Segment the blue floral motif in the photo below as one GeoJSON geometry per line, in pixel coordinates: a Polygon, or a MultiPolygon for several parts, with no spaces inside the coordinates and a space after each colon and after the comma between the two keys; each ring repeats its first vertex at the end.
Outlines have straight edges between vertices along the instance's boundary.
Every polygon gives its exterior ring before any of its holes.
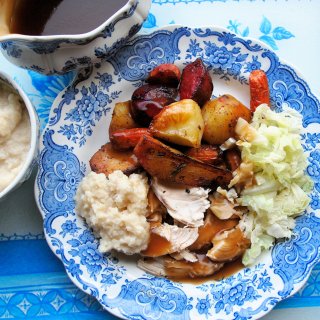
{"type": "Polygon", "coordinates": [[[257,288],[260,289],[261,289],[265,292],[270,292],[272,290],[273,286],[271,282],[270,281],[270,277],[267,272],[266,269],[262,274],[262,275],[259,279],[259,283],[257,288]]]}
{"type": "Polygon", "coordinates": [[[108,263],[107,267],[105,267],[103,271],[101,283],[103,287],[108,287],[112,285],[117,283],[123,276],[125,274],[126,270],[123,266],[119,265],[119,260],[117,257],[113,256],[109,253],[105,253],[103,257],[108,258],[108,263]]]}
{"type": "MultiPolygon", "coordinates": [[[[260,264],[250,269],[247,268],[242,272],[235,276],[232,276],[226,279],[224,279],[215,284],[210,285],[213,301],[215,301],[214,305],[215,311],[217,314],[222,311],[229,315],[233,311],[236,306],[243,306],[245,302],[257,300],[259,298],[261,298],[260,290],[265,292],[265,288],[269,285],[268,282],[270,278],[265,268],[264,270],[264,264],[260,264]],[[266,283],[266,285],[261,285],[261,283],[266,283]],[[260,273],[257,271],[264,271],[260,273]]],[[[270,284],[269,290],[273,289],[271,282],[270,284]]]]}
{"type": "Polygon", "coordinates": [[[39,176],[38,183],[42,191],[40,195],[40,205],[42,209],[45,212],[50,215],[45,225],[46,231],[50,234],[54,234],[56,231],[52,229],[51,223],[56,217],[70,213],[71,213],[74,208],[74,198],[78,183],[79,183],[84,175],[79,161],[72,151],[66,147],[60,146],[54,143],[52,139],[53,131],[48,130],[44,134],[44,148],[40,156],[41,160],[39,170],[39,176]]]}
{"type": "MultiPolygon", "coordinates": [[[[102,47],[95,47],[94,51],[97,58],[103,60],[107,60],[113,56],[119,49],[127,43],[129,39],[135,35],[140,29],[142,26],[143,22],[141,23],[137,23],[130,26],[129,30],[125,36],[118,39],[109,46],[106,44],[102,47]]],[[[102,37],[106,38],[110,37],[114,31],[115,25],[120,21],[127,18],[131,17],[135,12],[140,1],[133,1],[131,7],[120,16],[117,18],[108,26],[105,29],[101,34],[102,37]]],[[[133,19],[133,21],[137,19],[133,19]]]]}
{"type": "MultiPolygon", "coordinates": [[[[231,77],[240,81],[242,83],[247,81],[243,76],[240,76],[242,68],[243,67],[242,62],[246,60],[249,54],[240,54],[240,47],[233,47],[232,50],[228,50],[226,46],[219,46],[215,43],[208,41],[204,41],[204,48],[202,49],[197,41],[191,39],[187,53],[185,58],[189,59],[193,57],[201,57],[203,61],[207,64],[209,70],[212,70],[213,74],[221,75],[221,79],[230,80],[230,76],[231,77]]],[[[227,43],[232,40],[225,35],[224,34],[222,42],[227,43]]],[[[201,29],[197,29],[198,34],[201,29]]]]}
{"type": "MultiPolygon", "coordinates": [[[[272,25],[270,20],[265,17],[264,16],[259,29],[259,30],[262,34],[259,38],[259,39],[267,44],[274,50],[278,50],[278,47],[276,41],[288,39],[289,39],[295,36],[294,35],[283,27],[279,26],[272,29],[272,25]]],[[[236,20],[229,20],[229,25],[226,27],[233,32],[246,38],[249,34],[249,29],[247,26],[242,32],[240,29],[241,23],[240,23],[236,20]]]]}
{"type": "Polygon", "coordinates": [[[147,72],[149,72],[157,65],[157,61],[164,58],[165,54],[164,50],[162,48],[156,47],[154,49],[151,43],[146,41],[146,42],[139,43],[134,46],[134,51],[135,55],[134,55],[127,60],[127,63],[128,67],[133,69],[139,67],[146,69],[147,72]]]}
{"type": "MultiPolygon", "coordinates": [[[[45,68],[43,68],[37,65],[31,65],[30,68],[30,70],[36,72],[41,73],[45,73],[45,68]]],[[[25,69],[27,69],[27,66],[24,66],[25,69]]],[[[50,75],[54,73],[49,73],[50,75]]]]}
{"type": "Polygon", "coordinates": [[[205,49],[206,61],[213,69],[217,68],[221,68],[225,69],[230,68],[235,60],[235,59],[234,55],[240,52],[238,48],[233,48],[232,51],[228,51],[226,47],[219,47],[215,44],[211,42],[206,42],[205,40],[204,45],[205,43],[205,49]]]}
{"type": "Polygon", "coordinates": [[[118,98],[121,91],[115,91],[109,94],[108,94],[103,91],[109,91],[109,87],[114,83],[110,74],[102,74],[98,73],[96,78],[99,79],[99,87],[93,81],[88,89],[84,85],[80,91],[82,97],[76,101],[76,107],[70,110],[66,115],[65,120],[70,120],[72,124],[60,126],[59,133],[61,133],[74,143],[79,143],[80,147],[84,145],[86,141],[86,139],[92,135],[92,129],[101,118],[102,116],[107,114],[111,109],[110,105],[114,99],[118,98]]]}
{"type": "Polygon", "coordinates": [[[114,298],[110,298],[106,295],[103,296],[103,301],[108,305],[112,307],[116,307],[120,309],[123,315],[136,319],[154,319],[169,320],[178,319],[185,320],[189,319],[189,310],[193,307],[188,302],[186,294],[169,280],[162,278],[151,277],[153,278],[140,278],[130,282],[127,279],[125,283],[121,288],[121,290],[118,296],[114,298]]]}
{"type": "Polygon", "coordinates": [[[1,42],[1,47],[6,53],[9,57],[18,58],[20,58],[22,54],[22,49],[13,42],[15,41],[4,41],[6,42],[1,42]]]}
{"type": "Polygon", "coordinates": [[[277,58],[270,52],[265,52],[266,56],[270,57],[271,64],[270,68],[267,72],[269,82],[271,101],[272,107],[277,111],[281,111],[284,104],[300,112],[303,116],[303,126],[305,127],[312,123],[320,123],[320,115],[318,111],[318,107],[319,103],[316,97],[315,97],[310,93],[309,88],[303,80],[297,77],[294,71],[287,65],[280,64],[277,58]]]}
{"type": "Polygon", "coordinates": [[[67,164],[64,160],[57,160],[54,164],[52,171],[46,173],[44,177],[44,186],[50,191],[54,192],[55,198],[59,201],[63,202],[68,200],[68,192],[75,193],[77,186],[80,181],[79,176],[72,171],[72,166],[67,164]]]}
{"type": "MultiPolygon", "coordinates": [[[[310,205],[313,210],[320,209],[320,202],[319,193],[317,192],[313,192],[312,194],[311,192],[310,199],[311,197],[310,205]]],[[[317,186],[315,187],[319,189],[319,186],[317,186]]]]}
{"type": "Polygon", "coordinates": [[[84,272],[80,269],[80,265],[77,263],[76,263],[74,259],[70,259],[69,263],[66,268],[69,273],[74,277],[78,277],[82,275],[83,273],[84,272]]]}
{"type": "Polygon", "coordinates": [[[234,313],[233,318],[235,320],[248,320],[253,318],[253,316],[258,314],[262,312],[263,311],[265,312],[272,308],[278,303],[279,299],[274,297],[268,297],[260,304],[258,308],[254,309],[251,307],[246,308],[242,308],[238,311],[234,313]]]}
{"type": "Polygon", "coordinates": [[[82,68],[78,73],[76,79],[75,79],[71,82],[69,86],[67,86],[62,95],[61,100],[58,105],[53,110],[53,115],[49,120],[49,124],[52,126],[56,124],[60,119],[62,114],[62,110],[64,106],[69,105],[76,99],[76,95],[79,93],[79,89],[77,87],[80,83],[88,79],[92,73],[93,69],[92,65],[91,67],[82,68]]]}
{"type": "Polygon", "coordinates": [[[64,132],[63,133],[67,138],[69,141],[75,134],[76,136],[76,132],[73,124],[69,125],[65,125],[61,126],[61,128],[60,132],[64,132]]]}
{"type": "Polygon", "coordinates": [[[320,183],[320,150],[316,149],[316,150],[311,152],[310,154],[309,161],[309,165],[307,168],[307,172],[316,183],[320,183]]]}
{"type": "MultiPolygon", "coordinates": [[[[126,271],[124,267],[117,267],[119,260],[115,258],[109,253],[104,255],[98,251],[98,243],[91,231],[85,230],[81,235],[76,238],[73,237],[66,242],[71,246],[72,249],[68,251],[71,256],[75,258],[80,258],[80,265],[85,266],[90,276],[96,281],[99,273],[102,277],[101,283],[106,287],[110,285],[115,283],[121,279],[125,271],[126,271]]],[[[68,263],[68,270],[71,274],[79,276],[83,273],[78,267],[73,258],[68,263]]]]}
{"type": "Polygon", "coordinates": [[[228,24],[227,29],[235,33],[244,37],[248,36],[249,34],[249,28],[247,27],[242,31],[238,28],[242,25],[236,20],[229,20],[229,26],[228,24]]]}
{"type": "Polygon", "coordinates": [[[107,73],[99,74],[101,73],[97,72],[97,76],[95,78],[99,80],[100,80],[99,83],[100,87],[108,92],[109,92],[109,87],[116,83],[112,80],[112,75],[107,73]]]}
{"type": "MultiPolygon", "coordinates": [[[[114,274],[110,273],[111,274],[104,274],[102,275],[102,279],[101,284],[102,282],[103,286],[107,287],[113,284],[116,284],[117,282],[121,277],[116,275],[116,277],[114,274]]],[[[110,267],[109,269],[108,267],[108,271],[113,271],[116,269],[112,267],[110,267]]]]}
{"type": "Polygon", "coordinates": [[[301,102],[303,99],[304,94],[303,90],[300,89],[298,84],[294,83],[289,84],[284,82],[280,80],[273,82],[274,95],[273,95],[275,103],[275,104],[279,110],[284,106],[288,106],[295,109],[300,112],[303,108],[303,103],[301,102]]]}
{"type": "Polygon", "coordinates": [[[36,53],[40,55],[46,54],[50,54],[57,50],[60,46],[61,43],[65,42],[65,40],[52,40],[51,42],[35,41],[33,43],[32,50],[36,53]]]}
{"type": "Polygon", "coordinates": [[[143,24],[143,28],[149,28],[147,29],[157,27],[156,23],[156,19],[155,15],[154,15],[151,13],[150,12],[147,18],[143,24]]]}
{"type": "Polygon", "coordinates": [[[211,302],[208,294],[205,299],[201,299],[197,298],[198,302],[196,306],[197,309],[199,314],[204,315],[207,317],[211,315],[210,312],[211,302]]]}
{"type": "Polygon", "coordinates": [[[294,35],[283,27],[277,27],[272,31],[274,39],[279,40],[288,39],[292,37],[294,37],[294,35]]]}
{"type": "Polygon", "coordinates": [[[320,257],[320,218],[316,217],[314,213],[306,214],[296,219],[296,226],[294,230],[294,236],[289,241],[277,243],[272,250],[272,256],[274,272],[282,278],[284,283],[284,288],[278,293],[281,297],[285,298],[292,292],[294,284],[300,281],[310,272],[310,261],[317,261],[320,257]]]}
{"type": "MultiPolygon", "coordinates": [[[[99,47],[95,48],[95,55],[98,59],[107,61],[113,57],[118,51],[118,50],[126,44],[128,40],[128,38],[124,37],[120,39],[119,39],[111,46],[107,46],[107,44],[106,43],[103,47],[99,47]]],[[[134,35],[137,31],[138,32],[140,28],[139,24],[132,26],[129,32],[129,36],[130,34],[134,35]]]]}
{"type": "Polygon", "coordinates": [[[102,269],[101,263],[103,259],[103,255],[99,252],[98,248],[98,244],[93,236],[90,231],[86,230],[79,238],[79,240],[77,239],[68,240],[67,243],[70,244],[73,249],[69,251],[72,257],[80,256],[80,264],[85,265],[91,277],[95,280],[97,279],[97,275],[102,269]]]}
{"type": "Polygon", "coordinates": [[[261,64],[258,60],[258,56],[252,56],[252,60],[251,62],[247,62],[246,65],[244,72],[249,73],[250,73],[255,70],[259,70],[261,68],[261,64]]]}
{"type": "Polygon", "coordinates": [[[189,47],[186,52],[189,53],[186,55],[186,59],[191,59],[193,57],[198,57],[196,56],[204,50],[201,48],[200,47],[200,43],[195,39],[191,39],[189,45],[189,47]]]}
{"type": "Polygon", "coordinates": [[[213,30],[209,28],[204,29],[198,28],[197,28],[193,30],[193,32],[197,37],[201,38],[216,37],[218,42],[222,42],[225,46],[228,45],[235,46],[236,44],[238,45],[242,45],[248,50],[254,52],[258,52],[262,50],[263,48],[258,44],[257,43],[253,44],[251,40],[246,40],[242,38],[237,36],[236,34],[224,31],[221,31],[213,30]]]}
{"type": "MultiPolygon", "coordinates": [[[[83,283],[85,290],[90,286],[85,281],[79,279],[84,274],[81,266],[85,266],[88,273],[91,278],[97,281],[97,277],[101,276],[101,284],[106,287],[119,281],[127,270],[122,266],[118,266],[119,260],[111,255],[110,253],[102,254],[98,249],[99,244],[92,232],[86,229],[79,235],[75,236],[81,228],[74,228],[74,222],[77,220],[69,220],[67,225],[61,229],[66,230],[63,237],[67,236],[70,238],[66,242],[70,247],[67,252],[72,258],[68,260],[60,249],[62,244],[58,239],[52,237],[52,244],[54,247],[58,247],[56,253],[61,255],[61,258],[65,265],[68,272],[74,277],[83,283]]],[[[96,295],[97,290],[92,287],[92,294],[96,295]]]]}
{"type": "Polygon", "coordinates": [[[181,37],[190,35],[189,29],[184,28],[178,28],[172,32],[168,32],[165,30],[161,30],[157,32],[152,36],[144,36],[138,37],[124,45],[110,61],[119,77],[128,81],[140,81],[146,78],[149,72],[157,65],[164,63],[173,63],[177,58],[179,52],[178,47],[178,43],[181,37]]]}
{"type": "Polygon", "coordinates": [[[303,145],[305,149],[306,150],[311,150],[315,148],[316,148],[317,145],[320,144],[320,134],[318,133],[311,133],[307,132],[309,133],[303,134],[301,136],[302,140],[304,144],[303,145]]]}
{"type": "MultiPolygon", "coordinates": [[[[41,129],[44,129],[45,125],[47,124],[50,110],[52,104],[55,99],[60,92],[70,85],[76,75],[72,72],[68,73],[62,76],[44,76],[38,73],[32,71],[28,71],[28,75],[30,76],[32,83],[33,87],[37,90],[37,93],[28,93],[29,97],[36,107],[38,116],[40,121],[41,129]]],[[[64,95],[68,95],[67,91],[64,95]]]]}
{"type": "Polygon", "coordinates": [[[276,27],[276,28],[272,30],[272,26],[270,21],[265,17],[263,17],[263,20],[260,26],[260,30],[263,35],[258,38],[263,41],[269,45],[273,49],[277,51],[278,47],[275,40],[279,40],[288,39],[292,37],[294,37],[294,35],[288,31],[283,27],[276,27]]]}
{"type": "Polygon", "coordinates": [[[77,228],[76,219],[72,220],[66,220],[61,226],[62,231],[59,234],[63,236],[64,237],[68,234],[69,234],[73,236],[80,230],[82,229],[78,227],[77,228]]]}

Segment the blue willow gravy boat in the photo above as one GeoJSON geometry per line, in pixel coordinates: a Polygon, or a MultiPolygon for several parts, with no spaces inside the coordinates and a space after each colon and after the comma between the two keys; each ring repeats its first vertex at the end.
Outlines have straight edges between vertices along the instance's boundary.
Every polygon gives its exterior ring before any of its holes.
{"type": "Polygon", "coordinates": [[[32,36],[16,34],[8,34],[0,37],[0,45],[2,53],[9,61],[18,66],[27,69],[39,72],[47,75],[54,74],[62,74],[75,69],[79,69],[97,63],[110,57],[134,35],[139,31],[148,14],[151,4],[151,0],[129,0],[123,7],[94,30],[83,34],[71,35],[32,36]]]}

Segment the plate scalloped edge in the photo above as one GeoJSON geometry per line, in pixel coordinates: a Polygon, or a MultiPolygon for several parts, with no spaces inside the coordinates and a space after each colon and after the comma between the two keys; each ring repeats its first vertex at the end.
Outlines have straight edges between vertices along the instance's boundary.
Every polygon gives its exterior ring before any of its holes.
{"type": "Polygon", "coordinates": [[[187,319],[191,318],[204,319],[208,318],[245,320],[259,318],[271,310],[277,303],[298,291],[306,281],[313,267],[320,258],[320,219],[317,211],[320,207],[318,200],[320,189],[320,151],[316,149],[320,143],[316,128],[320,122],[319,101],[310,91],[309,87],[298,72],[282,61],[262,43],[256,40],[242,38],[220,27],[192,28],[178,26],[169,26],[157,30],[149,34],[137,36],[126,44],[109,62],[90,72],[74,86],[70,86],[57,97],[50,113],[50,120],[42,136],[39,169],[35,186],[36,201],[44,220],[44,230],[49,246],[63,263],[70,278],[79,288],[98,299],[102,306],[110,312],[125,319],[187,319]],[[247,88],[249,71],[260,68],[267,72],[270,86],[272,105],[277,112],[285,104],[299,111],[303,116],[304,131],[302,135],[302,142],[309,161],[308,172],[315,182],[315,188],[311,195],[311,209],[304,215],[298,218],[294,236],[290,240],[278,243],[253,267],[245,269],[230,277],[217,282],[209,282],[196,286],[154,277],[130,268],[130,264],[122,264],[122,260],[112,254],[101,255],[98,250],[98,242],[82,220],[76,217],[73,200],[77,186],[87,170],[85,151],[88,142],[92,140],[102,122],[111,116],[111,104],[124,98],[127,90],[121,90],[125,85],[135,88],[154,66],[166,62],[176,63],[180,66],[201,56],[216,81],[229,84],[238,82],[241,88],[247,88]]]}

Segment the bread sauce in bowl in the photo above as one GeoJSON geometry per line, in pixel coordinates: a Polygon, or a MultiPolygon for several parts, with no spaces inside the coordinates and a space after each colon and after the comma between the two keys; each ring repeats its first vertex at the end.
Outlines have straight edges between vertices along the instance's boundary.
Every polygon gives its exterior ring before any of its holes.
{"type": "Polygon", "coordinates": [[[5,74],[0,74],[0,177],[0,202],[11,191],[15,189],[28,179],[31,173],[38,151],[38,137],[39,129],[37,115],[31,103],[23,91],[5,74]]]}

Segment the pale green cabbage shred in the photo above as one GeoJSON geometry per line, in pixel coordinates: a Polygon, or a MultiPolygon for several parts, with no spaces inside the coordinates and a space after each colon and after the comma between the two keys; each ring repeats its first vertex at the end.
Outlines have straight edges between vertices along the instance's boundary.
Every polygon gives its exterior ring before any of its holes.
{"type": "Polygon", "coordinates": [[[267,105],[263,104],[257,108],[249,125],[242,119],[242,127],[245,122],[247,134],[241,135],[242,128],[236,125],[240,139],[237,143],[241,151],[242,162],[252,163],[255,179],[257,184],[243,190],[238,200],[241,205],[247,206],[249,211],[239,223],[246,236],[251,240],[251,247],[245,253],[243,257],[243,265],[253,264],[264,249],[269,249],[274,243],[274,239],[291,237],[295,222],[294,218],[303,213],[309,203],[308,193],[312,190],[313,186],[312,180],[306,174],[307,160],[302,147],[300,137],[302,126],[302,118],[300,114],[292,109],[286,108],[280,113],[273,112],[267,105]]]}

